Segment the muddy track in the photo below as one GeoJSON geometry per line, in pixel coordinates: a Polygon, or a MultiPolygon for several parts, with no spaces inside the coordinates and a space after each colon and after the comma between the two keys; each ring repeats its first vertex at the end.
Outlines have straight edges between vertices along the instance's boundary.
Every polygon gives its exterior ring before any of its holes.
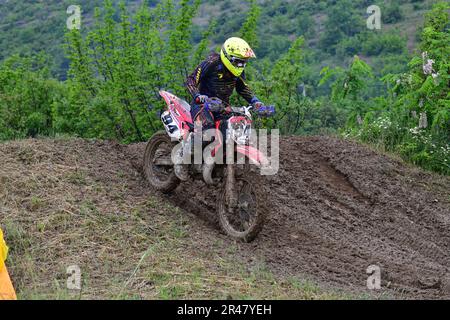
{"type": "MultiPolygon", "coordinates": [[[[356,143],[328,137],[289,137],[282,139],[280,149],[280,170],[276,176],[254,178],[267,196],[265,204],[270,213],[265,228],[258,238],[251,244],[239,244],[241,258],[250,262],[255,258],[262,259],[275,274],[310,278],[327,287],[367,293],[366,284],[367,277],[366,270],[369,265],[378,265],[381,271],[383,297],[406,298],[450,298],[450,205],[448,195],[450,191],[450,179],[421,171],[410,167],[397,160],[376,153],[356,143]]],[[[218,193],[208,189],[200,182],[181,185],[172,195],[164,196],[167,200],[209,222],[209,228],[215,229],[215,198],[218,193]]],[[[139,159],[143,145],[134,145],[127,149],[134,167],[139,170],[139,159]]]]}

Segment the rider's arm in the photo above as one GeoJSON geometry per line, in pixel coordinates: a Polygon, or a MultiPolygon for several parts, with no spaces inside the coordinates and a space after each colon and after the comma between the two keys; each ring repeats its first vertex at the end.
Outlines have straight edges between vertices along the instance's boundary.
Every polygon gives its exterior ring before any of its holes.
{"type": "Polygon", "coordinates": [[[200,91],[199,90],[201,79],[210,71],[212,62],[208,59],[207,59],[197,66],[197,67],[192,74],[187,77],[185,84],[187,89],[191,95],[194,99],[199,95],[200,95],[200,91]]]}
{"type": "Polygon", "coordinates": [[[251,89],[245,81],[245,73],[243,72],[241,76],[237,78],[236,86],[236,90],[248,103],[252,104],[256,100],[254,99],[258,100],[255,95],[251,89]]]}

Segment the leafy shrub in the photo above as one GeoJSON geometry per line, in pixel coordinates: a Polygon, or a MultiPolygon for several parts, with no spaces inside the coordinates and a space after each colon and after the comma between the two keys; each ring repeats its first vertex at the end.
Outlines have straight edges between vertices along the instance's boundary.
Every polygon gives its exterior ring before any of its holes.
{"type": "Polygon", "coordinates": [[[382,19],[384,23],[395,23],[401,21],[403,18],[403,14],[399,5],[396,1],[392,1],[388,6],[382,9],[382,19]]]}
{"type": "Polygon", "coordinates": [[[419,166],[445,174],[450,174],[450,96],[449,92],[450,84],[450,64],[448,60],[450,53],[450,42],[448,4],[444,2],[440,2],[427,14],[422,34],[420,47],[423,55],[413,57],[408,65],[409,69],[407,73],[386,75],[383,79],[388,86],[389,95],[379,101],[384,101],[382,109],[369,111],[366,115],[365,122],[356,125],[352,121],[347,127],[346,134],[379,146],[387,150],[397,152],[405,159],[419,166]]]}
{"type": "Polygon", "coordinates": [[[406,50],[406,39],[398,34],[390,32],[391,33],[367,33],[359,38],[362,40],[362,53],[366,55],[376,56],[382,54],[403,54],[406,50]]]}

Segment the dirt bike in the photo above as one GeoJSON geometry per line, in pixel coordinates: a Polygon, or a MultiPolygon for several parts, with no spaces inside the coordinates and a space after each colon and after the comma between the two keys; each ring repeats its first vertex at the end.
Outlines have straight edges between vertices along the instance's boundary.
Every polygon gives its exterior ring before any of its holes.
{"type": "MultiPolygon", "coordinates": [[[[251,106],[228,108],[227,114],[215,119],[215,134],[214,142],[205,146],[202,139],[202,159],[201,164],[183,164],[188,170],[189,178],[202,179],[207,185],[222,187],[217,207],[217,212],[220,224],[225,233],[233,238],[248,242],[253,240],[263,227],[265,215],[264,211],[259,204],[258,191],[247,176],[250,164],[255,164],[259,166],[267,166],[269,162],[265,155],[250,145],[250,138],[252,119],[251,106]],[[217,161],[219,157],[224,159],[226,153],[245,160],[230,163],[226,161],[217,161]],[[230,153],[223,151],[228,148],[234,148],[230,153]],[[223,139],[223,131],[227,132],[223,139]]],[[[164,193],[172,192],[182,181],[188,180],[178,174],[172,155],[177,153],[192,156],[192,141],[196,135],[195,125],[191,115],[191,106],[185,101],[166,91],[159,91],[167,105],[167,109],[160,116],[166,131],[159,131],[152,136],[147,145],[144,157],[144,171],[147,179],[153,187],[164,193]]],[[[223,109],[220,99],[210,98],[202,104],[202,108],[216,108],[223,109]]],[[[264,107],[259,109],[267,114],[273,111],[273,107],[264,107]]]]}

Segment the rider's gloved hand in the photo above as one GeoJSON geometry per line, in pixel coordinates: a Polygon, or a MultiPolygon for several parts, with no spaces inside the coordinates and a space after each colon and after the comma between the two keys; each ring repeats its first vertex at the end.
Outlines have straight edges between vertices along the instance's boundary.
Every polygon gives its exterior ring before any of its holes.
{"type": "Polygon", "coordinates": [[[260,109],[263,105],[263,103],[261,102],[256,102],[253,106],[256,110],[260,109]]]}
{"type": "Polygon", "coordinates": [[[195,96],[194,101],[199,104],[202,103],[204,103],[209,97],[207,95],[203,95],[199,94],[195,96]]]}
{"type": "Polygon", "coordinates": [[[257,110],[258,115],[261,116],[266,117],[270,117],[274,115],[275,113],[275,107],[273,106],[260,106],[257,110]]]}
{"type": "Polygon", "coordinates": [[[251,101],[251,105],[257,110],[262,106],[263,106],[263,104],[257,97],[253,97],[251,101]]]}

